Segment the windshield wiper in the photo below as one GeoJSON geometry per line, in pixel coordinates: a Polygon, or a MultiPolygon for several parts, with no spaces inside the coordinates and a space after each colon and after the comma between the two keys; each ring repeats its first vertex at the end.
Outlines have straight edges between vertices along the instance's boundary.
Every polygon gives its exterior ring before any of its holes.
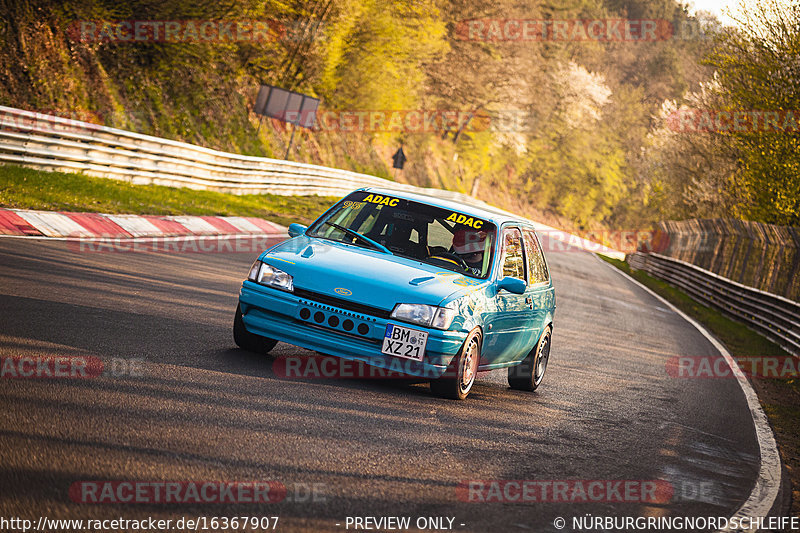
{"type": "Polygon", "coordinates": [[[390,255],[394,255],[390,250],[381,244],[353,230],[335,223],[326,221],[322,224],[328,225],[335,228],[364,242],[368,244],[374,248],[390,255]]]}

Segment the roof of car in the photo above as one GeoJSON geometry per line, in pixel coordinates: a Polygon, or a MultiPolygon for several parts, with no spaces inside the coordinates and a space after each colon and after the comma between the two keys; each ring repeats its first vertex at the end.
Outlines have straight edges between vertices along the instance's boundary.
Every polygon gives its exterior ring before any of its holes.
{"type": "Polygon", "coordinates": [[[521,217],[515,217],[501,211],[491,206],[482,207],[444,199],[430,195],[412,192],[395,190],[391,189],[374,187],[367,187],[359,190],[368,191],[372,193],[397,197],[429,204],[479,217],[492,222],[498,226],[507,222],[517,222],[523,224],[531,224],[521,217]]]}

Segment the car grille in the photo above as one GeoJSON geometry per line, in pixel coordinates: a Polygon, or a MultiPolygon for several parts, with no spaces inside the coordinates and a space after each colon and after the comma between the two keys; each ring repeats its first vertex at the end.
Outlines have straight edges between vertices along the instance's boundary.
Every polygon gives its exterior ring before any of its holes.
{"type": "Polygon", "coordinates": [[[336,328],[328,327],[324,325],[320,325],[312,323],[308,321],[304,321],[304,323],[307,327],[314,328],[326,331],[333,331],[340,335],[344,335],[345,336],[374,344],[379,344],[382,342],[379,340],[370,338],[365,335],[367,334],[358,334],[341,330],[340,328],[336,328]]]}
{"type": "MultiPolygon", "coordinates": [[[[383,332],[377,329],[378,318],[367,314],[343,308],[339,305],[318,302],[318,296],[313,299],[300,296],[299,305],[295,318],[310,327],[325,329],[373,343],[380,342],[378,338],[382,338],[383,332]]],[[[295,294],[299,293],[295,289],[295,294]]]]}
{"type": "Polygon", "coordinates": [[[333,296],[303,289],[295,287],[293,292],[296,296],[324,304],[380,318],[390,318],[391,311],[363,304],[357,303],[333,296]]]}

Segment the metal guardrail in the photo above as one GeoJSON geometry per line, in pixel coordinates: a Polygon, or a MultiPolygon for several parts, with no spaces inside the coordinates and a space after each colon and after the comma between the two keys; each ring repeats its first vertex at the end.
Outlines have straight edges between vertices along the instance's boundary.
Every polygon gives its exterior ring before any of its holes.
{"type": "Polygon", "coordinates": [[[662,247],[657,250],[661,254],[688,262],[724,277],[752,287],[796,301],[800,301],[800,227],[784,226],[728,218],[724,219],[698,219],[658,222],[657,232],[663,235],[660,240],[662,247]]]}
{"type": "MultiPolygon", "coordinates": [[[[88,175],[122,180],[135,184],[153,184],[237,194],[272,194],[292,196],[343,196],[360,187],[373,186],[418,193],[477,207],[505,215],[513,215],[463,193],[399,183],[369,175],[315,165],[222,152],[186,143],[49,115],[0,106],[0,164],[9,163],[49,171],[82,172],[88,175]]],[[[547,232],[551,238],[568,243],[573,246],[623,260],[623,253],[531,220],[539,232],[547,232]]]]}
{"type": "Polygon", "coordinates": [[[682,289],[697,301],[717,309],[737,320],[745,323],[752,328],[783,347],[788,353],[800,358],[800,304],[782,297],[743,285],[686,262],[655,253],[636,253],[628,256],[628,262],[631,268],[647,272],[682,289]]]}
{"type": "Polygon", "coordinates": [[[0,161],[50,171],[82,172],[88,175],[123,180],[135,184],[154,184],[240,194],[256,194],[342,196],[359,187],[374,186],[420,193],[503,212],[463,193],[430,188],[422,188],[369,175],[315,165],[222,152],[186,143],[49,115],[0,106],[0,161]]]}
{"type": "Polygon", "coordinates": [[[319,195],[341,196],[361,186],[389,186],[402,189],[406,186],[373,176],[319,166],[222,152],[190,144],[38,113],[0,106],[0,162],[13,163],[45,170],[78,171],[95,176],[123,180],[136,184],[155,184],[239,194],[319,195]]]}

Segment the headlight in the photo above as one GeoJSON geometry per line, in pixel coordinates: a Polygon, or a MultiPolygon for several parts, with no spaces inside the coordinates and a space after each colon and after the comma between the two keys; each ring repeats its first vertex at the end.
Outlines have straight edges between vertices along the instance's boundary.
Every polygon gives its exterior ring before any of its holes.
{"type": "Polygon", "coordinates": [[[418,324],[427,327],[431,327],[444,330],[448,329],[456,315],[456,311],[450,308],[433,306],[421,304],[404,304],[397,304],[391,315],[392,318],[418,324]]]}
{"type": "Polygon", "coordinates": [[[252,266],[248,275],[248,279],[257,283],[288,291],[293,291],[293,280],[292,276],[285,272],[260,261],[256,260],[252,266]]]}

